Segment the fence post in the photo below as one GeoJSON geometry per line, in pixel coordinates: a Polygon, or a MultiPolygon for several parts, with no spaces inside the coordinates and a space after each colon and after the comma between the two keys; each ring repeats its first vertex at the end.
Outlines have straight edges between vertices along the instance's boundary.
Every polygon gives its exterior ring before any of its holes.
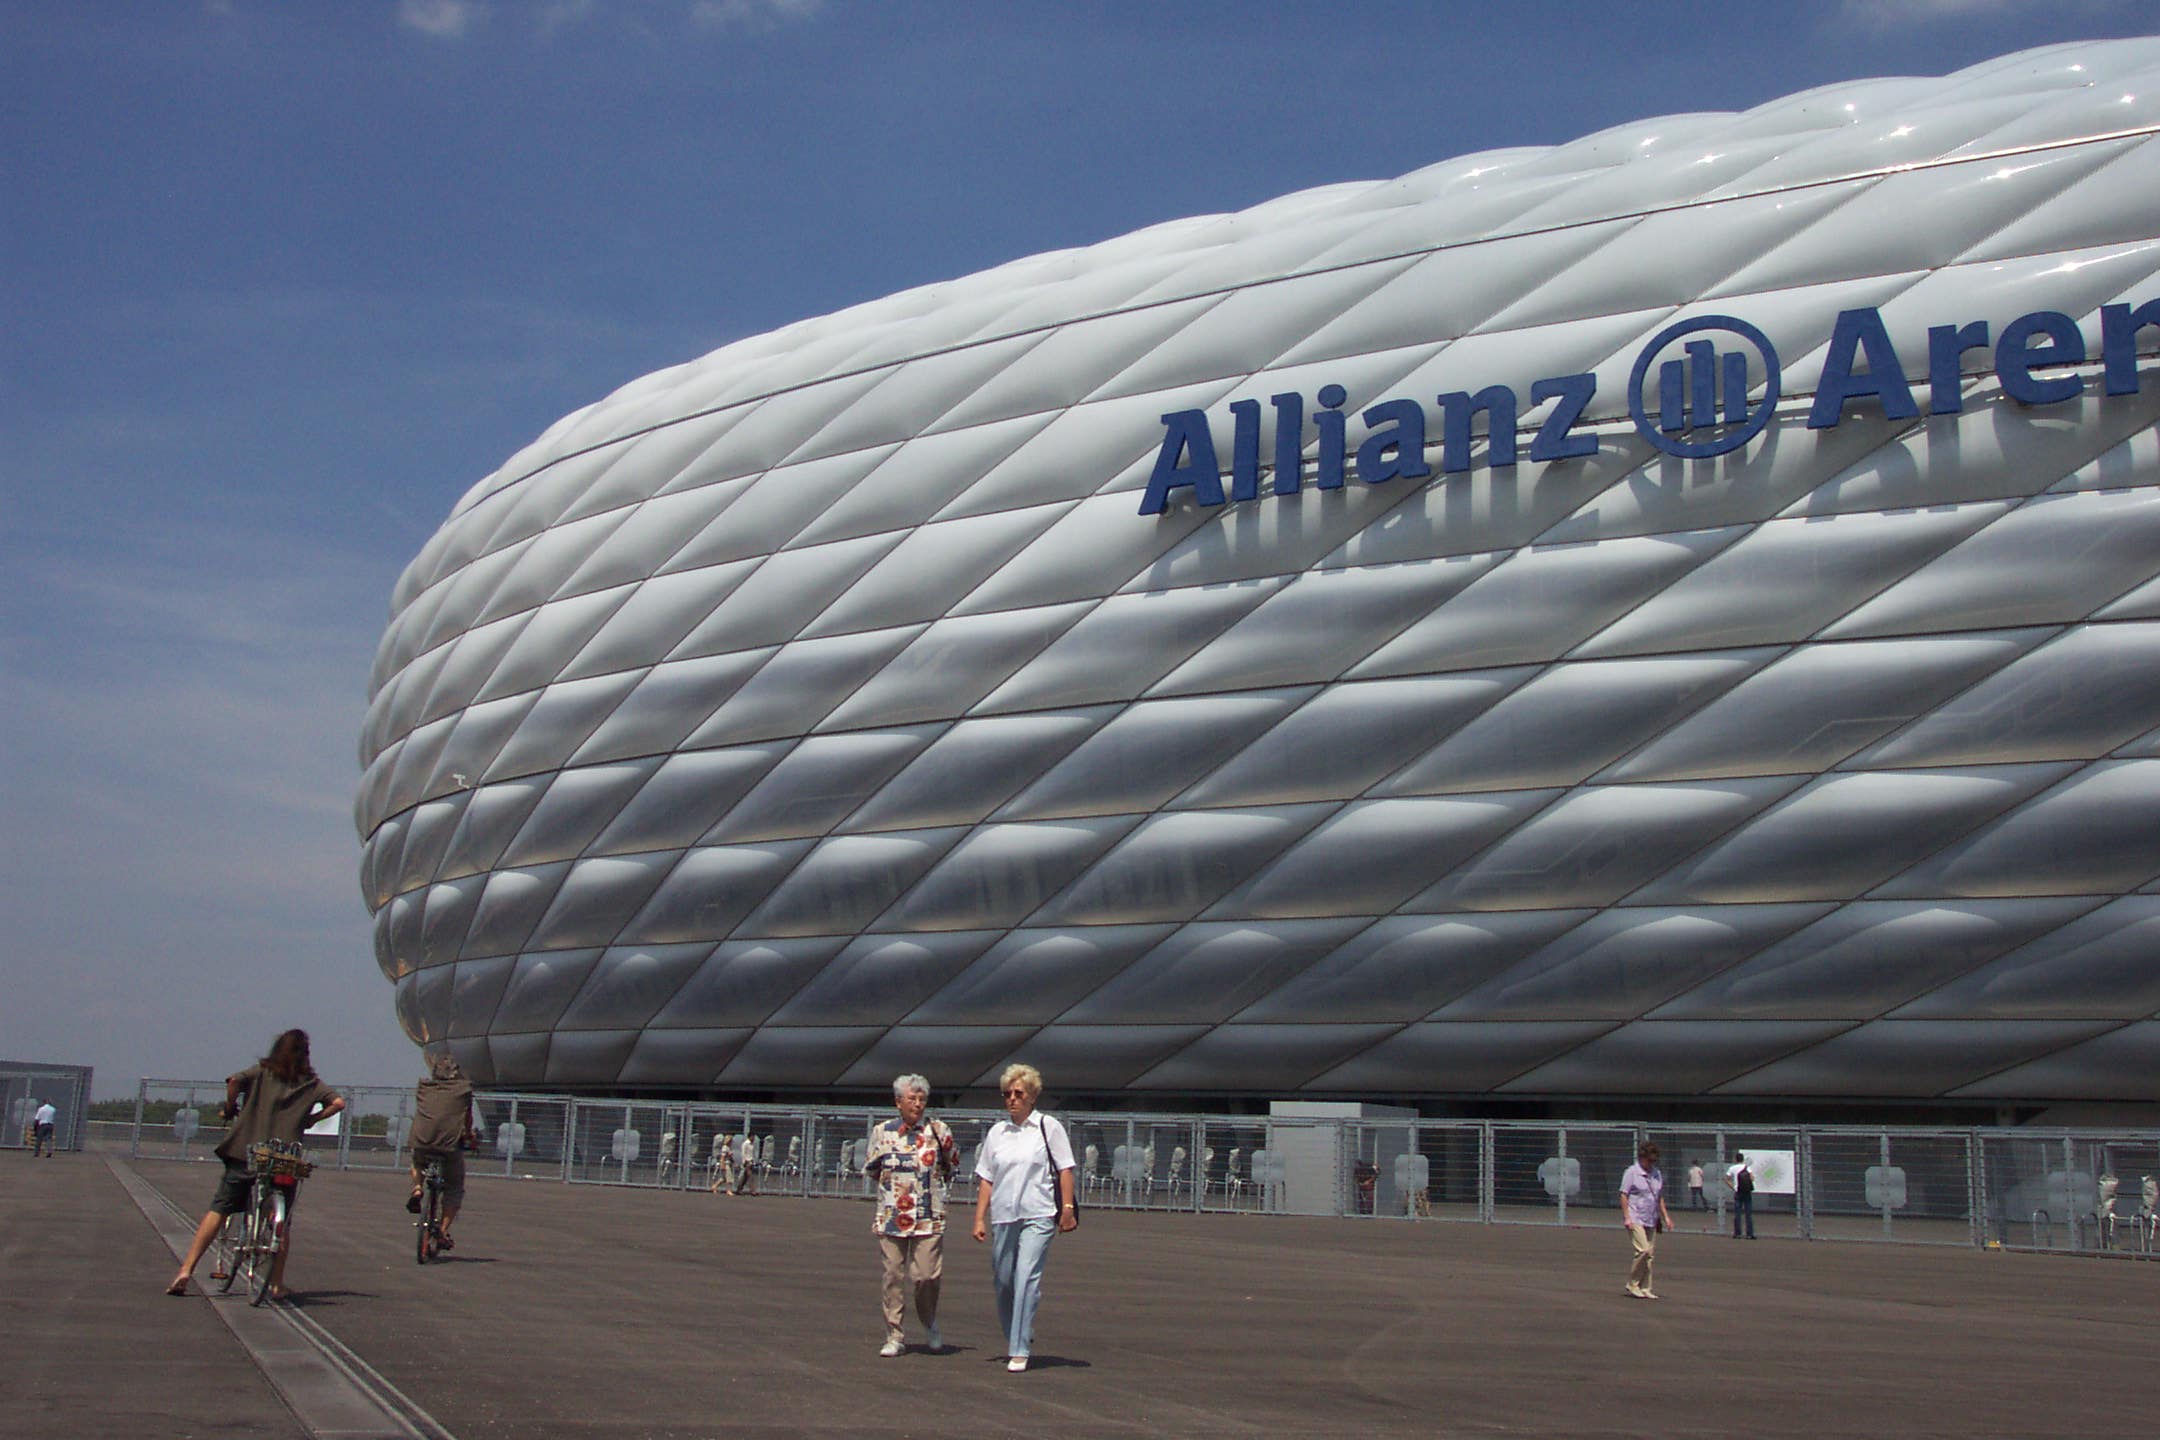
{"type": "Polygon", "coordinates": [[[2063,1159],[2065,1206],[2070,1250],[2075,1253],[2084,1250],[2082,1218],[2077,1211],[2077,1168],[2076,1145],[2072,1137],[2065,1133],[2063,1140],[2063,1159]]]}
{"type": "Polygon", "coordinates": [[[1801,1126],[1796,1135],[1796,1223],[1800,1239],[1813,1240],[1813,1221],[1814,1183],[1812,1157],[1812,1130],[1801,1126]]]}
{"type": "Polygon", "coordinates": [[[1726,1201],[1727,1187],[1726,1180],[1728,1167],[1725,1130],[1721,1127],[1715,1133],[1717,1178],[1713,1188],[1716,1196],[1715,1221],[1717,1229],[1722,1233],[1726,1223],[1726,1201]]]}
{"type": "Polygon", "coordinates": [[[1891,1164],[1891,1150],[1889,1133],[1886,1129],[1880,1136],[1878,1164],[1886,1174],[1881,1196],[1881,1214],[1884,1239],[1893,1239],[1893,1214],[1889,1199],[1889,1188],[1887,1183],[1887,1172],[1891,1164]]]}
{"type": "Polygon", "coordinates": [[[1478,1172],[1479,1220],[1483,1223],[1490,1224],[1495,1223],[1494,1139],[1490,1120],[1478,1122],[1479,1151],[1478,1172]]]}
{"type": "Polygon", "coordinates": [[[140,1144],[147,1093],[147,1079],[139,1080],[129,1150],[130,1160],[140,1160],[140,1144]]]}
{"type": "MultiPolygon", "coordinates": [[[[1567,1224],[1567,1193],[1565,1181],[1565,1165],[1561,1169],[1561,1177],[1557,1199],[1557,1223],[1563,1226],[1567,1224]]],[[[1567,1157],[1567,1127],[1563,1124],[1557,1128],[1557,1156],[1564,1161],[1567,1157]]]]}
{"type": "Polygon", "coordinates": [[[1979,1130],[1975,1127],[1966,1134],[1968,1215],[1970,1239],[1976,1247],[1985,1247],[1986,1241],[1987,1198],[1983,1146],[1979,1130]]]}

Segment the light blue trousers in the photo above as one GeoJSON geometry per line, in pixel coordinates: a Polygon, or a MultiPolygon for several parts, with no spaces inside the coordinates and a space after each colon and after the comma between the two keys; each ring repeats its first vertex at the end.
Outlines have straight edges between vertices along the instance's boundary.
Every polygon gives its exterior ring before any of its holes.
{"type": "Polygon", "coordinates": [[[1056,1232],[1053,1218],[1035,1218],[991,1226],[991,1262],[1000,1322],[1007,1340],[1009,1356],[1023,1356],[1031,1354],[1032,1334],[1048,1248],[1056,1232]]]}

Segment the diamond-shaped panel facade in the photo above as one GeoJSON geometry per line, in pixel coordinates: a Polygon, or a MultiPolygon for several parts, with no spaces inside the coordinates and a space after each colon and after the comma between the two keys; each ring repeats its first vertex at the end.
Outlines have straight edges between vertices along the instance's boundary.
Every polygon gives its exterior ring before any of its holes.
{"type": "Polygon", "coordinates": [[[1941,78],[1836,86],[1738,113],[1641,122],[1556,148],[1499,151],[1147,230],[807,320],[637,381],[557,424],[471,490],[404,573],[373,673],[357,807],[363,888],[402,1024],[495,1084],[828,1090],[916,1067],[961,1088],[1026,1055],[1072,1092],[2097,1099],[2143,1094],[2160,968],[2149,939],[2160,861],[2160,40],[2029,51],[1941,78]]]}

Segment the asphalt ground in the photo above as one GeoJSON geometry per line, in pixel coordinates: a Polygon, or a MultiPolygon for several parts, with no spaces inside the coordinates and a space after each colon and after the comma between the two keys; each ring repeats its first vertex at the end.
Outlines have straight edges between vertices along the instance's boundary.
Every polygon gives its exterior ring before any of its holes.
{"type": "MultiPolygon", "coordinates": [[[[405,1422],[421,1435],[559,1440],[788,1435],[1426,1435],[2013,1436],[2149,1433],[2160,1394],[2160,1263],[1866,1244],[1741,1241],[1685,1230],[1661,1240],[1655,1304],[1623,1295],[1628,1243],[1622,1230],[1097,1212],[1053,1246],[1033,1370],[1006,1374],[983,1250],[961,1234],[950,1239],[942,1321],[948,1352],[880,1359],[876,1261],[865,1204],[474,1179],[451,1262],[416,1266],[398,1175],[321,1172],[307,1184],[288,1278],[299,1298],[284,1323],[321,1338],[408,1405],[405,1422]]],[[[302,1436],[308,1433],[216,1312],[236,1300],[163,1298],[171,1254],[124,1182],[135,1173],[192,1219],[208,1201],[210,1165],[0,1156],[6,1285],[0,1291],[0,1437],[302,1436]]]]}

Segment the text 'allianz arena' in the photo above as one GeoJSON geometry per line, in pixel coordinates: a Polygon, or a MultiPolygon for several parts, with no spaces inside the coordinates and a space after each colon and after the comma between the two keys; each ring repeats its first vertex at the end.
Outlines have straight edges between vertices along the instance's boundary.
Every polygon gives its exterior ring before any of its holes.
{"type": "Polygon", "coordinates": [[[794,1093],[875,1088],[905,1070],[960,1089],[1024,1056],[1065,1096],[1578,1097],[2027,1102],[2155,1099],[2160,1016],[2160,40],[2053,47],[1937,78],[1858,81],[1731,114],[1685,114],[1159,226],[811,319],[644,378],[560,422],[469,492],[403,575],[373,674],[357,815],[378,954],[407,1032],[495,1085],[794,1093]]]}

